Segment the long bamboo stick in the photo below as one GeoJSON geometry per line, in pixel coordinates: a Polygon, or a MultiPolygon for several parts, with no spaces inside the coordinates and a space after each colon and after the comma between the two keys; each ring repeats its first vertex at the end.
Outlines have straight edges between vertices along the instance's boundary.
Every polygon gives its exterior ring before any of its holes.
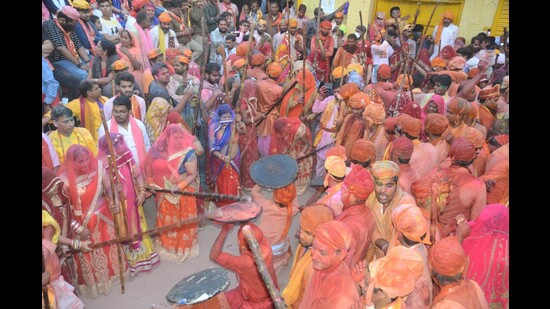
{"type": "Polygon", "coordinates": [[[221,194],[205,192],[189,192],[174,190],[174,191],[167,189],[157,189],[149,187],[146,187],[146,189],[151,191],[163,193],[167,193],[178,194],[183,195],[194,196],[198,198],[207,199],[222,200],[227,199],[245,202],[249,202],[252,201],[251,197],[239,196],[225,194],[221,194]]]}
{"type": "MultiPolygon", "coordinates": [[[[426,37],[426,34],[428,29],[430,25],[435,12],[440,2],[437,0],[435,5],[430,16],[428,23],[426,27],[422,36],[422,39],[417,50],[420,51],[422,47],[422,45],[426,37]]],[[[416,59],[418,59],[419,53],[420,52],[418,52],[416,56],[416,59]]]]}

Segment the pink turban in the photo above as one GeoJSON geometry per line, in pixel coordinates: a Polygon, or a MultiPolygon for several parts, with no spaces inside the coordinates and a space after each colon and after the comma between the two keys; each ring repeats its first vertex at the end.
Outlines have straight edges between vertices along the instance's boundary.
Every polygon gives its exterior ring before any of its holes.
{"type": "Polygon", "coordinates": [[[414,147],[414,145],[410,139],[406,137],[403,136],[398,138],[393,141],[390,147],[390,157],[394,162],[398,160],[393,160],[394,155],[398,158],[405,160],[410,160],[411,157],[413,153],[414,147]]]}
{"type": "Polygon", "coordinates": [[[460,137],[454,140],[452,144],[449,152],[449,156],[453,157],[455,159],[463,161],[470,161],[474,159],[475,155],[475,147],[471,141],[464,137],[460,137]]]}
{"type": "Polygon", "coordinates": [[[466,63],[466,60],[461,56],[456,56],[449,60],[448,66],[448,70],[463,70],[464,67],[466,63]]]}
{"type": "Polygon", "coordinates": [[[66,5],[62,7],[61,12],[70,18],[74,20],[78,21],[80,17],[80,13],[74,8],[72,6],[66,5]]]}
{"type": "Polygon", "coordinates": [[[352,237],[351,231],[347,224],[341,221],[329,221],[321,224],[314,230],[315,237],[313,242],[318,242],[322,245],[327,246],[336,250],[339,250],[345,254],[350,248],[352,237]]]}
{"type": "Polygon", "coordinates": [[[361,200],[366,200],[370,194],[374,191],[374,183],[370,174],[366,169],[359,165],[354,165],[351,171],[344,180],[344,183],[349,192],[351,193],[356,197],[361,200]]]}
{"type": "Polygon", "coordinates": [[[439,274],[445,276],[452,277],[463,273],[467,266],[467,256],[456,236],[448,236],[434,243],[430,249],[428,255],[428,261],[430,268],[439,274]]]}

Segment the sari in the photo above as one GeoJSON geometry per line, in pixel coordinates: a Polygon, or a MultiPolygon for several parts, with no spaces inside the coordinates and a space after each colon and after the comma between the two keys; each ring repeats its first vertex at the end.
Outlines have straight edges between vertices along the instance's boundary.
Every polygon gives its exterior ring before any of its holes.
{"type": "MultiPolygon", "coordinates": [[[[210,170],[212,183],[212,191],[220,194],[239,195],[240,187],[239,179],[240,177],[240,151],[238,142],[239,138],[239,134],[236,129],[235,118],[235,113],[228,104],[222,104],[216,110],[212,118],[208,131],[208,142],[210,170]],[[220,152],[223,156],[227,156],[231,158],[230,162],[225,162],[219,157],[213,154],[214,150],[220,152]],[[228,113],[231,115],[231,119],[226,121],[221,119],[223,115],[228,113]]],[[[223,199],[214,203],[219,207],[233,203],[235,201],[223,199]]]]}
{"type": "MultiPolygon", "coordinates": [[[[271,136],[269,150],[269,154],[283,154],[288,155],[298,160],[298,154],[301,153],[305,145],[301,138],[303,137],[311,143],[312,139],[312,135],[310,130],[306,125],[302,123],[300,119],[295,117],[280,117],[273,123],[274,130],[271,136]]],[[[314,156],[308,156],[296,162],[298,163],[298,171],[296,179],[293,183],[296,188],[297,195],[301,195],[304,194],[310,182],[313,170],[314,162],[314,156]]]]}
{"type": "Polygon", "coordinates": [[[255,115],[258,116],[257,105],[257,90],[256,83],[251,79],[245,79],[242,98],[239,104],[240,108],[241,117],[243,120],[247,119],[251,121],[251,123],[245,123],[246,133],[239,133],[239,149],[241,150],[240,177],[240,183],[242,188],[247,189],[251,189],[255,185],[250,175],[250,168],[253,162],[257,161],[260,157],[258,146],[257,134],[255,124],[255,115]]]}
{"type": "Polygon", "coordinates": [[[132,46],[128,50],[131,55],[139,62],[143,64],[139,70],[133,67],[132,62],[125,53],[121,51],[121,43],[117,44],[116,47],[117,53],[120,59],[128,65],[128,72],[132,74],[134,77],[139,89],[143,90],[143,84],[142,79],[145,65],[141,62],[143,61],[141,51],[137,42],[134,38],[134,35],[130,32],[126,30],[130,36],[132,42],[132,46]]]}
{"type": "MultiPolygon", "coordinates": [[[[180,124],[170,124],[161,134],[149,150],[143,163],[143,167],[147,186],[157,186],[164,189],[188,192],[195,192],[195,187],[191,184],[197,181],[197,161],[195,153],[192,147],[194,136],[186,132],[180,124]]],[[[198,231],[198,221],[160,234],[157,241],[158,245],[157,250],[161,258],[177,262],[181,262],[199,256],[198,231]]],[[[166,193],[157,193],[155,199],[157,207],[157,215],[156,226],[160,228],[178,221],[196,218],[197,214],[196,200],[195,196],[166,193]]]]}
{"type": "Polygon", "coordinates": [[[284,96],[279,111],[279,117],[300,117],[304,113],[310,113],[316,96],[313,95],[317,90],[315,86],[316,84],[314,75],[308,70],[305,71],[305,82],[304,79],[304,75],[302,70],[296,72],[298,84],[284,96]],[[305,99],[303,103],[298,103],[304,96],[305,91],[305,99]]]}
{"type": "Polygon", "coordinates": [[[159,136],[164,130],[166,126],[166,120],[171,106],[163,97],[157,97],[153,99],[147,111],[146,116],[146,120],[144,123],[147,133],[151,143],[154,143],[159,136]]]}

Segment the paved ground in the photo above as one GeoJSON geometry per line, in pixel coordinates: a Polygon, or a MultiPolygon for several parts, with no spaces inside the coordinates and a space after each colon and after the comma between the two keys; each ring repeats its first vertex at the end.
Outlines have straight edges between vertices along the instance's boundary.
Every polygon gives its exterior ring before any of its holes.
{"type": "MultiPolygon", "coordinates": [[[[112,308],[121,309],[131,308],[133,309],[170,308],[174,307],[166,299],[166,295],[174,285],[187,276],[207,268],[219,266],[209,259],[209,253],[213,243],[220,231],[220,227],[209,221],[199,233],[200,255],[196,258],[179,264],[163,260],[149,273],[141,273],[134,278],[125,278],[125,294],[121,293],[120,285],[115,286],[109,295],[101,295],[96,298],[81,297],[87,309],[108,309],[112,308]]],[[[157,210],[152,197],[145,202],[144,211],[149,227],[153,226],[157,210]]],[[[236,234],[238,227],[235,227],[225,242],[224,251],[234,254],[238,254],[237,238],[236,234]]],[[[298,239],[294,237],[299,227],[299,213],[293,220],[289,233],[292,249],[298,245],[298,239]]],[[[289,273],[293,258],[292,256],[289,263],[283,268],[278,277],[279,286],[283,288],[287,285],[289,273]]],[[[303,205],[315,190],[309,187],[305,194],[298,197],[299,204],[303,205]]],[[[230,271],[230,278],[231,282],[228,289],[234,288],[237,284],[235,275],[230,271]]],[[[272,192],[263,189],[263,194],[267,197],[272,197],[272,192]]],[[[261,216],[254,221],[258,225],[261,220],[261,216]]]]}

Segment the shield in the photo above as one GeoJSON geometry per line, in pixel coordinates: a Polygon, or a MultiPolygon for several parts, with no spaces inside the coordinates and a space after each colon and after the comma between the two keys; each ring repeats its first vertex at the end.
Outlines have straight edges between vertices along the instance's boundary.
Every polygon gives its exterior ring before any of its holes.
{"type": "Polygon", "coordinates": [[[224,223],[242,223],[247,222],[255,218],[262,212],[262,208],[254,201],[248,202],[238,202],[223,206],[213,211],[212,215],[207,216],[212,220],[224,223]]]}
{"type": "Polygon", "coordinates": [[[254,162],[250,168],[250,176],[255,183],[265,188],[272,189],[278,189],[286,186],[293,182],[296,179],[298,171],[298,165],[295,159],[287,155],[277,154],[266,156],[254,162]]]}
{"type": "Polygon", "coordinates": [[[171,303],[181,305],[187,305],[199,303],[208,300],[229,286],[230,281],[228,271],[223,268],[216,267],[218,268],[210,268],[191,275],[183,279],[172,288],[166,296],[166,299],[171,303]]]}

